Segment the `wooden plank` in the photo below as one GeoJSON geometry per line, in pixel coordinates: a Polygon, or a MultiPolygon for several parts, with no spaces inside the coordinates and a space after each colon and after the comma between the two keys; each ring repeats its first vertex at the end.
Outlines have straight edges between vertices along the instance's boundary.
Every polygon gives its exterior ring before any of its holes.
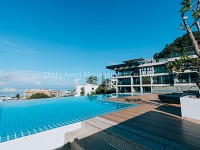
{"type": "MultiPolygon", "coordinates": [[[[179,143],[185,144],[190,146],[193,148],[200,148],[200,124],[185,120],[178,116],[172,115],[170,115],[170,113],[166,111],[167,107],[160,111],[161,110],[154,110],[155,106],[150,106],[152,105],[144,104],[146,105],[142,105],[124,110],[102,116],[102,118],[104,118],[113,121],[117,123],[120,123],[131,128],[136,129],[164,138],[175,141],[179,143]]],[[[178,107],[180,106],[175,106],[178,107]]]]}

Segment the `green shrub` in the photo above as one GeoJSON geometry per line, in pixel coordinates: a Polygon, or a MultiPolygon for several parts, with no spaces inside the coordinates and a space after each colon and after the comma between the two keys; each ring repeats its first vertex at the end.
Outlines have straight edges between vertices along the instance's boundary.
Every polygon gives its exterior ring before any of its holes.
{"type": "Polygon", "coordinates": [[[31,99],[36,99],[47,98],[51,98],[49,96],[43,93],[37,93],[32,95],[28,98],[31,99]]]}

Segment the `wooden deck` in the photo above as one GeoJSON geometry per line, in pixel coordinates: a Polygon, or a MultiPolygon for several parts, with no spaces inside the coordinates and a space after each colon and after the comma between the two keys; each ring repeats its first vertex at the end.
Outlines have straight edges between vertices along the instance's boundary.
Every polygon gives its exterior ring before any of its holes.
{"type": "MultiPolygon", "coordinates": [[[[194,149],[200,149],[200,122],[195,120],[183,118],[181,116],[181,110],[179,105],[171,105],[160,103],[158,99],[155,95],[148,95],[143,97],[139,97],[140,98],[138,101],[138,97],[131,97],[129,99],[141,104],[140,106],[135,107],[118,112],[113,113],[102,116],[101,117],[103,118],[129,127],[135,129],[166,139],[177,142],[178,143],[186,145],[191,148],[194,149]]],[[[124,101],[124,99],[123,99],[119,99],[117,100],[124,101]]]]}

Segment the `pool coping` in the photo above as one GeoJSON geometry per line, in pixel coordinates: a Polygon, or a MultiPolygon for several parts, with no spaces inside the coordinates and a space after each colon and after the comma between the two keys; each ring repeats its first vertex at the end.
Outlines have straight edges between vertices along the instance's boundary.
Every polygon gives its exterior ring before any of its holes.
{"type": "Polygon", "coordinates": [[[50,130],[31,135],[18,138],[4,142],[0,143],[0,149],[13,150],[17,148],[18,149],[27,149],[31,150],[40,149],[44,150],[55,149],[64,145],[64,135],[69,132],[82,128],[82,122],[78,122],[73,124],[72,124],[65,126],[64,126],[50,130]]]}

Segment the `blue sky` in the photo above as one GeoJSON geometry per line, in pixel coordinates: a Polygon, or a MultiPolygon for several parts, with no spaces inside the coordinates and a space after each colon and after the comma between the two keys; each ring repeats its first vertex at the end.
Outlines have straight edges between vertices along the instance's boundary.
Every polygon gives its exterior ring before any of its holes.
{"type": "Polygon", "coordinates": [[[1,0],[0,5],[0,73],[0,88],[10,87],[14,88],[21,87],[25,87],[74,88],[76,84],[85,84],[85,76],[75,77],[64,77],[60,78],[56,77],[47,78],[44,73],[58,73],[62,74],[67,73],[111,73],[112,71],[106,69],[105,66],[120,63],[125,60],[141,57],[146,58],[152,58],[153,54],[162,50],[166,44],[173,42],[173,40],[186,32],[180,31],[176,28],[182,23],[179,12],[180,8],[179,1],[170,0],[166,1],[160,0],[155,0],[151,1],[147,0],[142,1],[128,0],[35,0],[30,0],[26,1],[22,0],[1,0]]]}

